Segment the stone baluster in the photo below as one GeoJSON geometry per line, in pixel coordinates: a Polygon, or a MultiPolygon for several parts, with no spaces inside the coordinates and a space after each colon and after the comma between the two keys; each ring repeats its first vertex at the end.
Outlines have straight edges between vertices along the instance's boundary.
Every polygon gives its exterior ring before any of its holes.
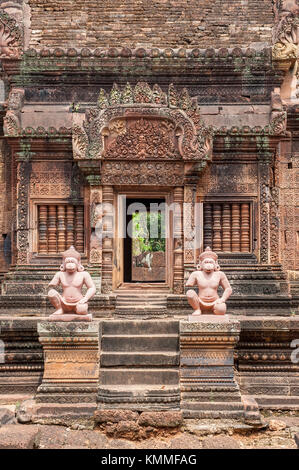
{"type": "Polygon", "coordinates": [[[212,204],[204,204],[204,249],[209,246],[213,249],[212,237],[213,233],[213,227],[212,208],[212,204]]]}
{"type": "Polygon", "coordinates": [[[250,250],[250,207],[248,203],[244,204],[241,204],[241,252],[249,252],[250,250]]]}
{"type": "Polygon", "coordinates": [[[225,252],[230,252],[231,250],[231,208],[230,204],[223,204],[222,221],[222,250],[225,252]]]}
{"type": "Polygon", "coordinates": [[[222,247],[222,241],[221,237],[222,233],[221,226],[221,205],[219,204],[213,204],[213,250],[217,252],[217,251],[221,251],[222,247]]]}
{"type": "Polygon", "coordinates": [[[47,205],[40,205],[38,209],[38,225],[39,235],[38,246],[38,250],[40,254],[47,254],[48,252],[48,246],[47,231],[48,209],[47,205]]]}
{"type": "Polygon", "coordinates": [[[232,204],[232,252],[240,252],[241,249],[240,244],[240,204],[232,204]]]}
{"type": "Polygon", "coordinates": [[[76,219],[75,227],[76,245],[76,249],[81,253],[85,252],[84,251],[84,213],[83,206],[76,206],[76,210],[75,212],[76,216],[75,221],[76,219]]]}
{"type": "Polygon", "coordinates": [[[57,243],[58,253],[63,252],[66,248],[66,224],[65,215],[66,209],[65,205],[62,204],[57,206],[57,243]]]}
{"type": "Polygon", "coordinates": [[[56,205],[50,205],[48,211],[48,252],[49,254],[53,254],[57,253],[57,209],[56,205]]]}
{"type": "Polygon", "coordinates": [[[72,205],[68,205],[67,207],[66,220],[66,237],[67,247],[74,245],[74,208],[72,205]]]}

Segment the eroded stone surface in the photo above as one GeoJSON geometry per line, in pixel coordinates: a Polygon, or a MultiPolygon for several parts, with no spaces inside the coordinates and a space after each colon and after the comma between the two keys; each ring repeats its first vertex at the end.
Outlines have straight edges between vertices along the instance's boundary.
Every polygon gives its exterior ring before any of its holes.
{"type": "Polygon", "coordinates": [[[207,438],[202,441],[202,448],[205,449],[239,449],[240,447],[239,443],[234,438],[226,436],[222,436],[220,437],[215,437],[207,438]]]}
{"type": "Polygon", "coordinates": [[[21,426],[23,425],[8,424],[0,428],[0,449],[31,449],[35,448],[38,437],[40,431],[38,426],[33,425],[21,426]]]}
{"type": "Polygon", "coordinates": [[[113,423],[117,423],[121,421],[132,421],[137,420],[139,416],[137,412],[132,411],[128,410],[97,410],[94,414],[94,418],[96,423],[105,423],[109,422],[113,423]]]}
{"type": "Polygon", "coordinates": [[[7,424],[16,424],[16,422],[15,413],[8,409],[2,408],[0,408],[0,427],[7,424]]]}
{"type": "Polygon", "coordinates": [[[159,428],[166,427],[174,428],[182,425],[183,420],[181,412],[171,411],[167,412],[145,412],[141,413],[138,423],[142,426],[151,426],[159,428]]]}

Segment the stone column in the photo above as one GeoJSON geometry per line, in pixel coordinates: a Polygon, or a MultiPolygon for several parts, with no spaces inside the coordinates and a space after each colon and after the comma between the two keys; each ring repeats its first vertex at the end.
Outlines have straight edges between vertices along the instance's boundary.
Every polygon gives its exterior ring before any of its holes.
{"type": "Polygon", "coordinates": [[[106,294],[110,294],[112,291],[112,283],[113,261],[113,240],[114,218],[113,206],[114,198],[113,187],[104,185],[102,190],[103,212],[103,225],[102,258],[102,293],[106,294]]]}
{"type": "Polygon", "coordinates": [[[238,385],[234,376],[234,349],[239,339],[240,323],[236,320],[229,319],[228,315],[223,316],[209,315],[202,315],[201,319],[194,321],[180,321],[180,375],[181,397],[181,407],[184,417],[189,418],[240,418],[244,416],[244,407],[238,385]]]}
{"type": "Polygon", "coordinates": [[[89,184],[88,192],[88,197],[85,201],[85,212],[87,215],[89,210],[90,224],[90,228],[89,253],[89,269],[93,279],[97,288],[97,292],[101,293],[102,267],[102,219],[103,215],[102,198],[102,187],[100,184],[100,175],[90,175],[86,177],[89,184]]]}
{"type": "Polygon", "coordinates": [[[265,264],[269,264],[270,260],[270,204],[271,200],[270,189],[270,167],[271,155],[265,154],[260,155],[259,168],[260,195],[259,193],[260,200],[259,202],[260,208],[260,263],[265,264]]]}
{"type": "Polygon", "coordinates": [[[18,265],[28,265],[30,248],[29,243],[29,207],[28,198],[29,184],[31,169],[31,155],[30,149],[25,147],[23,151],[18,153],[17,164],[17,193],[16,214],[17,248],[17,259],[16,261],[18,265]]]}
{"type": "Polygon", "coordinates": [[[99,327],[97,323],[53,322],[46,321],[38,323],[39,340],[43,347],[44,355],[44,372],[42,382],[38,388],[34,406],[29,410],[34,421],[52,422],[55,417],[63,424],[69,419],[85,418],[91,419],[96,406],[96,399],[99,376],[99,327]]]}
{"type": "Polygon", "coordinates": [[[183,208],[184,192],[184,188],[180,187],[176,187],[174,190],[174,195],[173,200],[174,204],[173,223],[174,250],[174,257],[173,280],[173,292],[176,294],[182,294],[184,291],[184,265],[183,228],[183,208]]]}

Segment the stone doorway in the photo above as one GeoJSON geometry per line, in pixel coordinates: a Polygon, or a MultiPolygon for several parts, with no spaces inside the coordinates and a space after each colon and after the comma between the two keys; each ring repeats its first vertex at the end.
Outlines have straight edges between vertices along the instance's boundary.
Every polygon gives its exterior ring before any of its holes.
{"type": "Polygon", "coordinates": [[[166,249],[165,226],[165,198],[162,199],[126,198],[126,219],[127,235],[124,239],[124,251],[123,255],[124,273],[124,283],[165,283],[166,277],[166,249]]]}
{"type": "Polygon", "coordinates": [[[115,277],[114,288],[134,288],[134,289],[151,287],[156,288],[169,286],[169,275],[171,246],[171,241],[169,236],[170,230],[169,217],[166,206],[168,199],[167,195],[158,195],[146,194],[139,197],[135,194],[118,195],[118,200],[117,233],[115,251],[116,252],[114,267],[115,277]]]}

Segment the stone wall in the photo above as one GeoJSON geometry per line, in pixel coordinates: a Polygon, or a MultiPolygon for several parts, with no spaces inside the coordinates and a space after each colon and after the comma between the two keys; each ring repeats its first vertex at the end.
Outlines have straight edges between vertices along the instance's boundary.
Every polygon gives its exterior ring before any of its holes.
{"type": "Polygon", "coordinates": [[[91,48],[119,46],[138,47],[186,47],[192,45],[196,45],[203,48],[210,47],[229,47],[259,43],[271,43],[271,31],[274,20],[271,0],[216,0],[212,1],[202,0],[135,0],[64,0],[28,0],[31,8],[31,35],[30,46],[35,47],[82,47],[86,46],[91,48]]]}

